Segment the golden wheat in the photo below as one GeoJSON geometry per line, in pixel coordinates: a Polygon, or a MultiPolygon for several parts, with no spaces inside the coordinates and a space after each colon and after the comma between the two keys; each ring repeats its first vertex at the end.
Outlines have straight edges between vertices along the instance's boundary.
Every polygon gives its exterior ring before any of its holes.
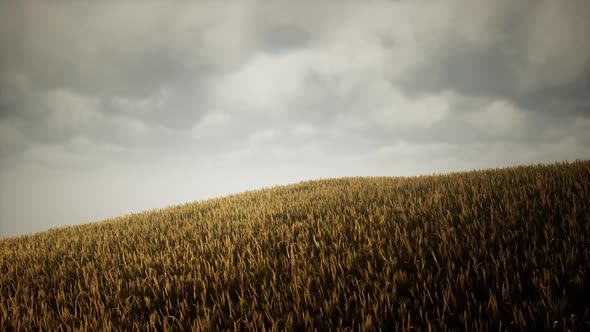
{"type": "Polygon", "coordinates": [[[406,178],[387,177],[349,178],[305,182],[121,217],[98,223],[62,228],[0,241],[0,330],[143,330],[150,329],[193,330],[246,329],[431,330],[590,329],[590,161],[575,162],[406,178]]]}

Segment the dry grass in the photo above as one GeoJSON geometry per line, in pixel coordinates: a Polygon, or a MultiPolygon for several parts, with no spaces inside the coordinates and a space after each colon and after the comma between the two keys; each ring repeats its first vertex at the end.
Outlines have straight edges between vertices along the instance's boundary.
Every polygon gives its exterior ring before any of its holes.
{"type": "Polygon", "coordinates": [[[409,178],[348,178],[308,182],[247,193],[155,211],[131,215],[99,223],[56,229],[48,232],[0,241],[0,330],[29,329],[62,330],[229,329],[284,329],[425,330],[495,330],[590,329],[590,161],[576,162],[409,178]]]}

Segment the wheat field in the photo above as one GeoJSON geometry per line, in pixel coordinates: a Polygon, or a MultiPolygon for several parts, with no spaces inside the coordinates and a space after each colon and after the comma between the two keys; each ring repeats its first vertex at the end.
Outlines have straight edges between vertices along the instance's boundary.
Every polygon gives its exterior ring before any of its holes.
{"type": "Polygon", "coordinates": [[[0,240],[0,330],[313,330],[467,330],[590,330],[590,160],[546,165],[534,165],[418,177],[361,177],[310,181],[140,213],[90,224],[60,228],[36,234],[0,240]]]}

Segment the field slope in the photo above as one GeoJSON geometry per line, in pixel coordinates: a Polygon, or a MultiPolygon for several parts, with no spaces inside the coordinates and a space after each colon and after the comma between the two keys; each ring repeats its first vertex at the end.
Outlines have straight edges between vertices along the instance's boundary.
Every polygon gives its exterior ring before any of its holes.
{"type": "Polygon", "coordinates": [[[339,329],[370,330],[381,328],[389,330],[434,329],[491,330],[590,329],[590,161],[575,162],[407,178],[393,177],[347,178],[305,182],[117,218],[97,223],[59,229],[0,241],[0,330],[30,329],[137,330],[155,329],[202,330],[237,329],[339,329]]]}

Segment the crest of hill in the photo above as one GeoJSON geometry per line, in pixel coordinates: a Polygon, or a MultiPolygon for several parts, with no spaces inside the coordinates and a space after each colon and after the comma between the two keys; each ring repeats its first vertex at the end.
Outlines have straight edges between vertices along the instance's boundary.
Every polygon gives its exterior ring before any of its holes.
{"type": "Polygon", "coordinates": [[[123,216],[100,222],[62,228],[0,241],[0,330],[27,329],[55,329],[62,325],[87,330],[172,329],[189,330],[249,329],[366,329],[406,330],[411,328],[432,329],[498,330],[512,326],[520,329],[541,330],[558,327],[581,331],[590,325],[590,160],[412,177],[356,177],[316,180],[246,192],[230,196],[123,216]]]}

